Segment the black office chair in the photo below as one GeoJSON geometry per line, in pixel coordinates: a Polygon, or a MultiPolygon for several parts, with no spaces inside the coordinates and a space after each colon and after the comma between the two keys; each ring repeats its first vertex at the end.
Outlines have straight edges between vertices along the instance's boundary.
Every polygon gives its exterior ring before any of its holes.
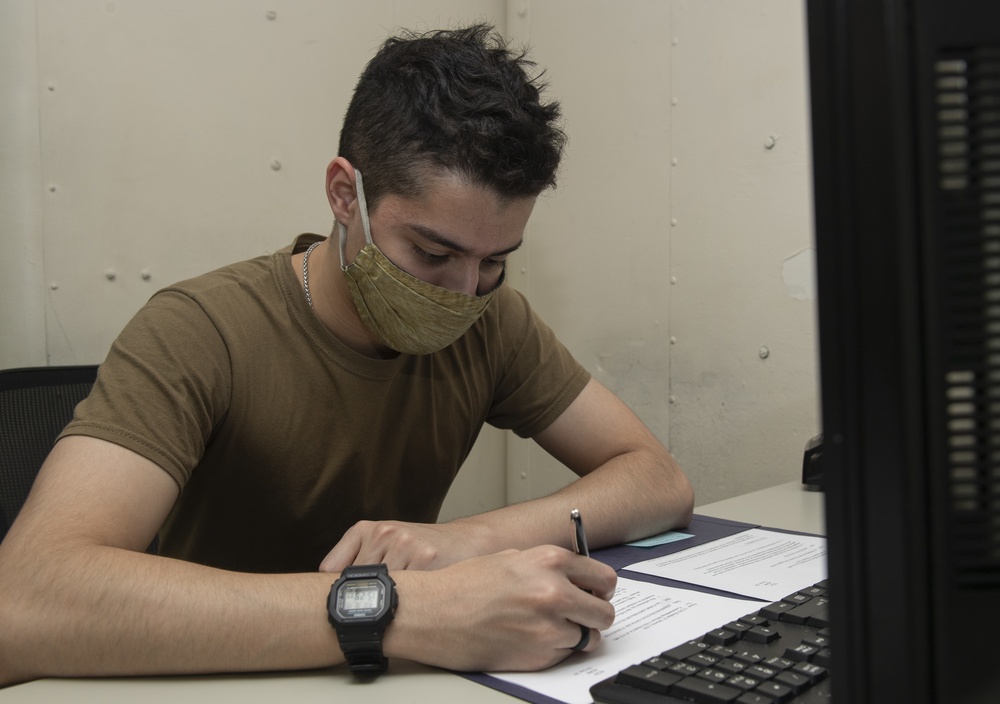
{"type": "Polygon", "coordinates": [[[75,405],[89,394],[97,373],[97,365],[25,368],[0,371],[0,542],[4,538],[12,522],[24,504],[39,469],[52,447],[57,436],[71,419],[75,405]]]}

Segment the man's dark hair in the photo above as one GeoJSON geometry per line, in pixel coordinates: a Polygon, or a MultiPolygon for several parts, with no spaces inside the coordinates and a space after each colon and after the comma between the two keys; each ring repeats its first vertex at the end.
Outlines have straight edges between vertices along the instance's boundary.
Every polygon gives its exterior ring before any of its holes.
{"type": "Polygon", "coordinates": [[[461,29],[433,31],[421,34],[409,32],[387,40],[363,71],[347,111],[340,136],[339,153],[362,171],[369,208],[374,209],[383,195],[419,196],[426,177],[442,168],[478,186],[487,187],[504,199],[535,196],[555,183],[555,177],[566,137],[559,125],[560,109],[557,102],[542,103],[540,75],[529,75],[535,64],[527,59],[525,52],[513,52],[491,26],[480,24],[461,29]]]}

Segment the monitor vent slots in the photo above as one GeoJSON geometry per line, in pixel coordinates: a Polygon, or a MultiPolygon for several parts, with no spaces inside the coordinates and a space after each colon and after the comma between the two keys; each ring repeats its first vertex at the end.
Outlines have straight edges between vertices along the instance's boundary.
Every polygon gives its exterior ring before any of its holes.
{"type": "Polygon", "coordinates": [[[1000,586],[1000,47],[979,47],[943,55],[935,65],[934,86],[937,172],[944,205],[935,254],[948,258],[943,289],[942,319],[948,321],[944,349],[945,381],[944,385],[949,497],[949,521],[954,544],[955,576],[964,587],[1000,586]]]}

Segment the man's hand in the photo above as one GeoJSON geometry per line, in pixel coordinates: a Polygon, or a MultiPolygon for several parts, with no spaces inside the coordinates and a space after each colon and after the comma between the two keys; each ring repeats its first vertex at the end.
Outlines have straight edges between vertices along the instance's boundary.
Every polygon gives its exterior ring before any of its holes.
{"type": "Polygon", "coordinates": [[[437,569],[481,554],[470,525],[456,523],[434,524],[423,524],[394,521],[360,521],[350,529],[321,562],[319,570],[325,572],[338,572],[354,564],[387,564],[390,570],[417,569],[437,569]]]}
{"type": "Polygon", "coordinates": [[[432,571],[405,570],[394,575],[400,597],[396,619],[386,632],[386,654],[418,660],[427,664],[462,671],[527,671],[548,668],[570,656],[581,639],[581,626],[591,629],[585,652],[600,646],[600,630],[610,627],[614,619],[614,608],[610,602],[618,578],[611,567],[550,544],[522,551],[511,550],[493,555],[474,558],[432,571]]]}

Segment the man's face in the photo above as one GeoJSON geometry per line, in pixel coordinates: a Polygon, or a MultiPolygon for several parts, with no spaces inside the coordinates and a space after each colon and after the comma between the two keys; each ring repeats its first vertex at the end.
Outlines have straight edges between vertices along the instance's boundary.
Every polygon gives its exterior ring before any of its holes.
{"type": "MultiPolygon", "coordinates": [[[[371,239],[388,259],[399,268],[416,277],[436,286],[473,295],[481,295],[493,289],[499,281],[507,256],[521,245],[525,227],[536,200],[530,196],[501,202],[491,190],[470,185],[449,173],[429,179],[424,193],[419,198],[405,198],[394,195],[385,195],[370,215],[371,239]]],[[[365,244],[359,214],[353,212],[347,250],[348,264],[365,244]]]]}

